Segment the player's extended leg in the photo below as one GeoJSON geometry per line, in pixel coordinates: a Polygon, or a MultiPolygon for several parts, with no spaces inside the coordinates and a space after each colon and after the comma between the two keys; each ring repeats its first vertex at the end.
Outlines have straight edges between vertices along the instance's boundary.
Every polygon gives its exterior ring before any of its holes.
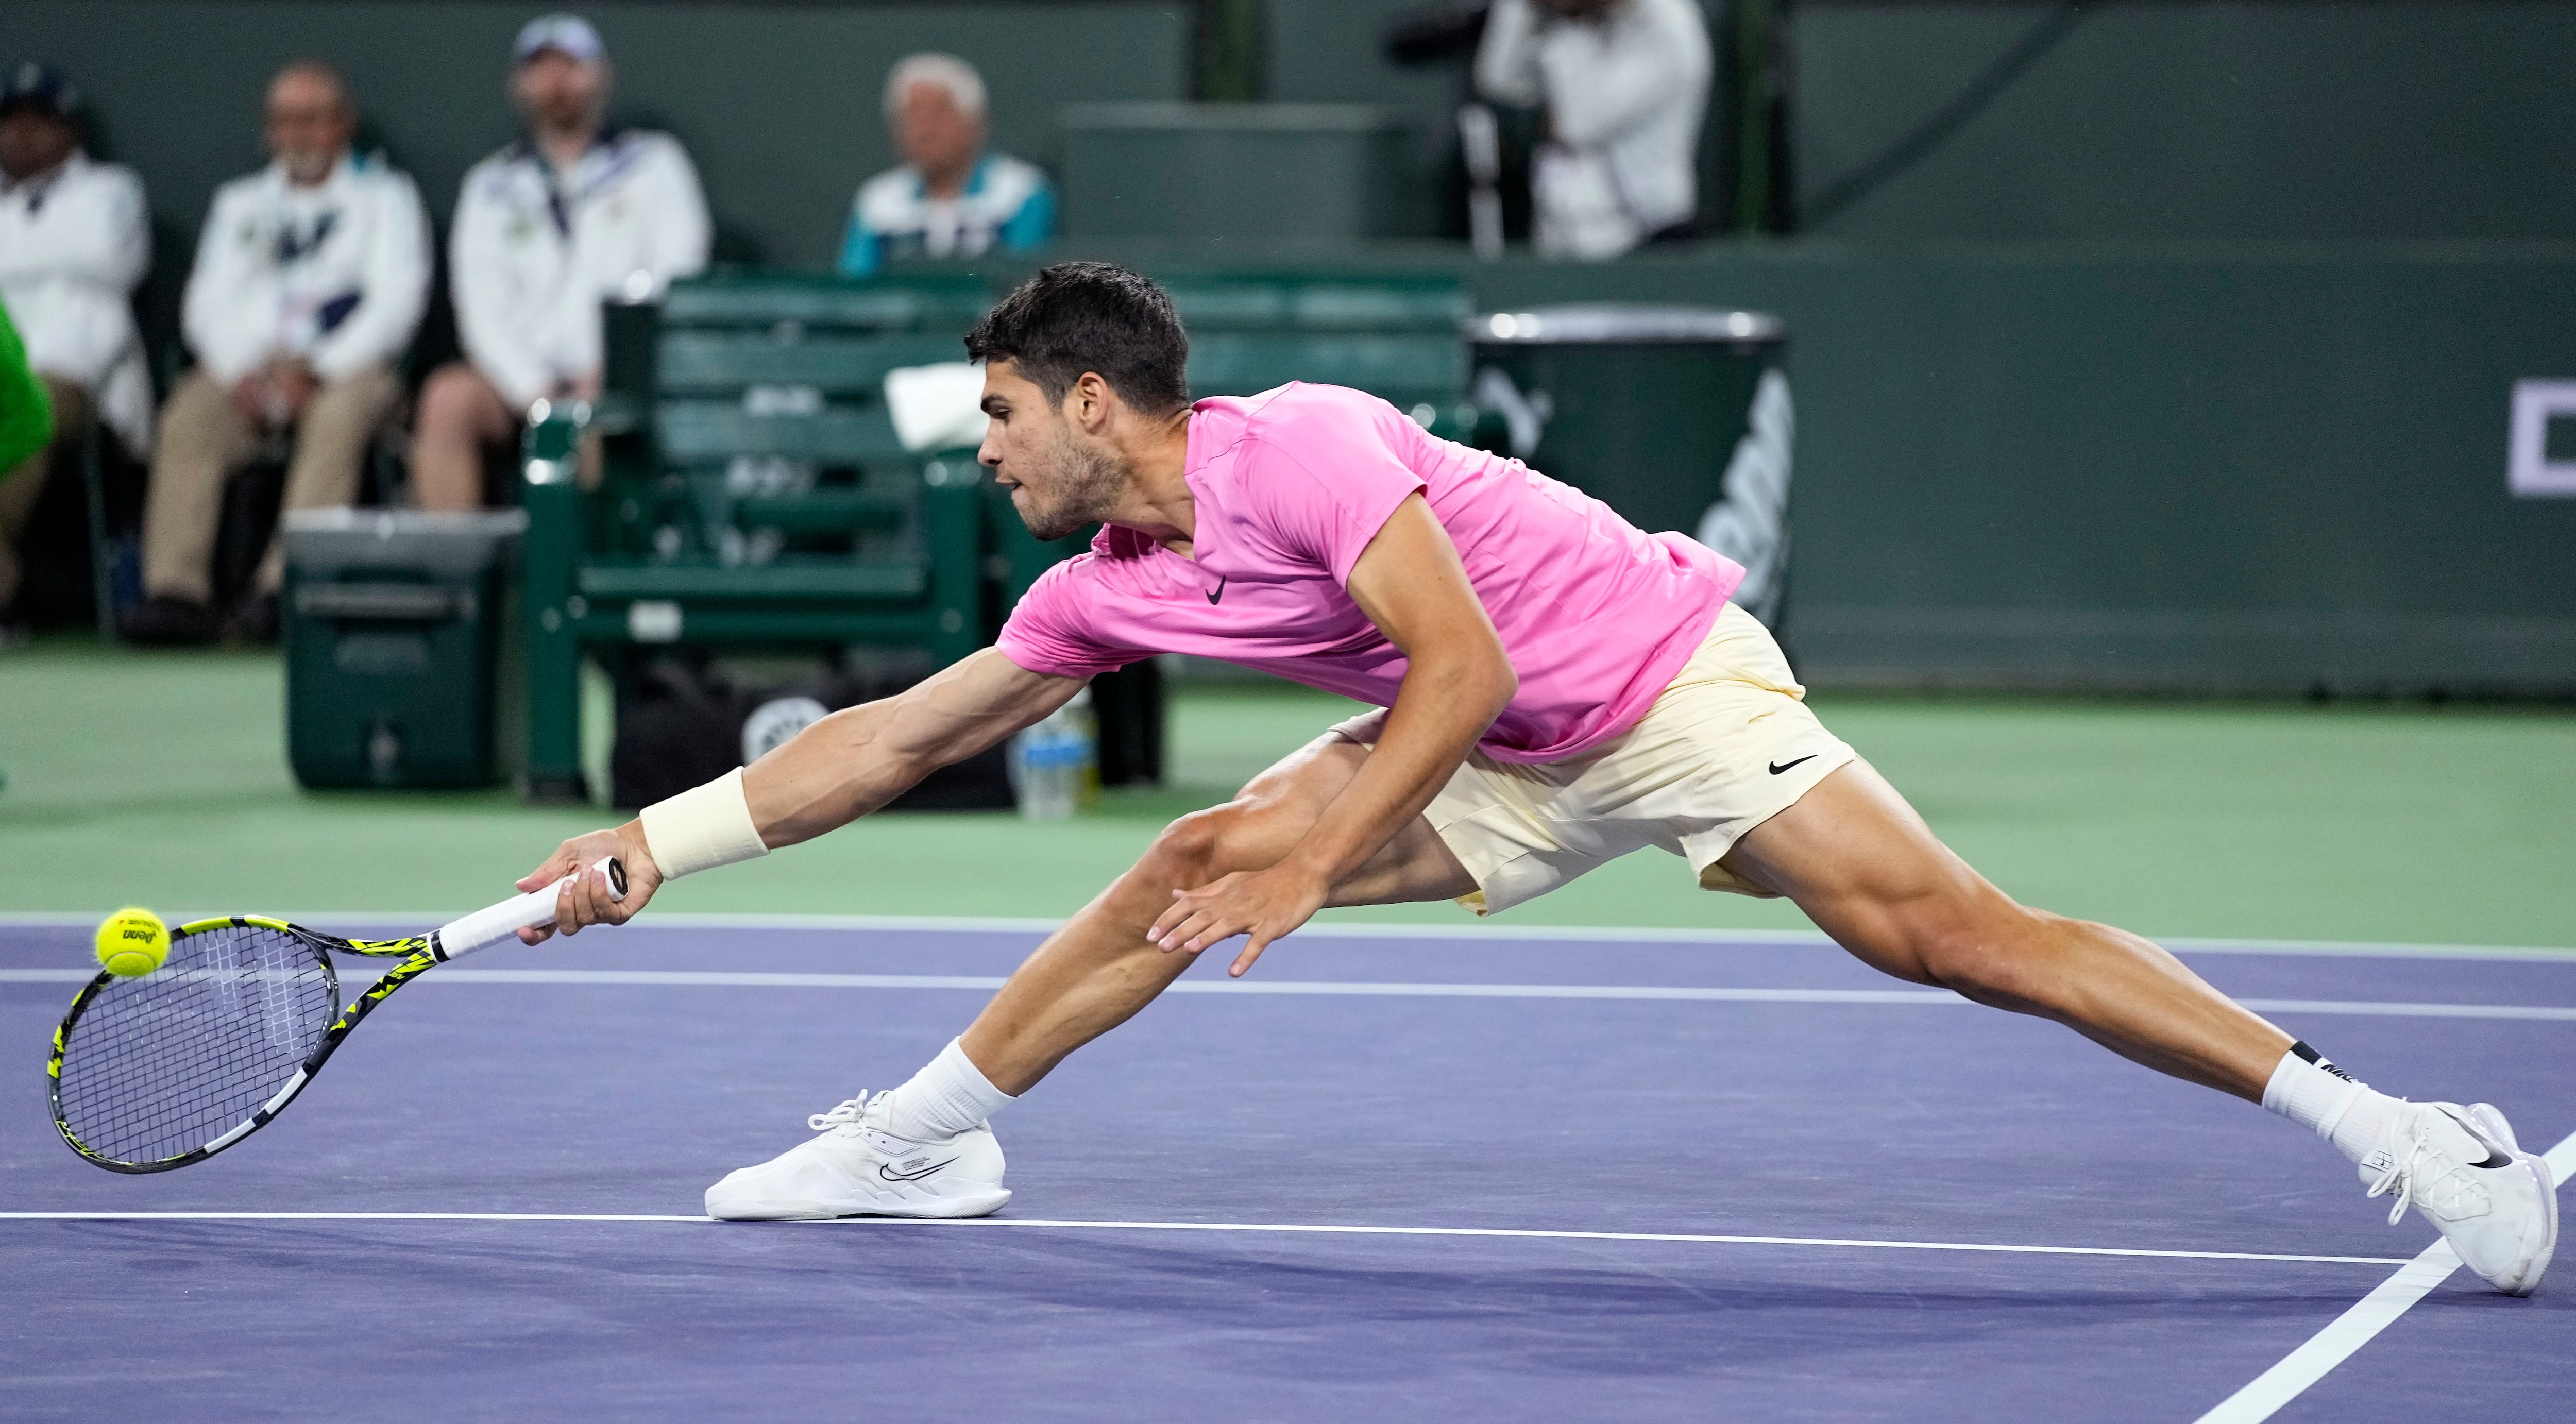
{"type": "MultiPolygon", "coordinates": [[[[1305,746],[1251,782],[1229,803],[1183,817],[1169,825],[1137,863],[1054,934],[1019,968],[960,1040],[967,1054],[999,1090],[1015,1096],[1034,1085],[1075,1049],[1132,1016],[1195,962],[1196,955],[1163,951],[1145,938],[1178,889],[1194,889],[1233,872],[1265,869],[1284,859],[1363,764],[1368,749],[1330,733],[1305,746]]],[[[1472,892],[1476,884],[1426,822],[1417,817],[1359,871],[1335,887],[1330,904],[1340,906],[1446,899],[1472,892]]]]}
{"type": "Polygon", "coordinates": [[[2550,1262],[2557,1234],[2556,1198],[2548,1167],[2520,1149],[2504,1116],[2489,1105],[2412,1104],[2370,1091],[2274,1026],[2226,998],[2164,950],[2126,931],[2021,907],[1939,842],[1904,799],[1865,762],[1854,760],[1739,839],[1720,863],[1736,876],[1788,896],[1842,946],[1886,973],[1918,983],[1945,986],[1977,1002],[2055,1019],[2132,1060],[2260,1103],[2325,1136],[2357,1164],[2371,1194],[2398,1193],[2393,1223],[2410,1202],[2451,1242],[2465,1262],[2501,1290],[2529,1294],[2550,1262]]]}
{"type": "MultiPolygon", "coordinates": [[[[859,1214],[954,1217],[983,1216],[1007,1202],[1002,1152],[985,1119],[1037,1082],[1072,1051],[1130,1018],[1196,961],[1192,954],[1163,951],[1145,938],[1178,889],[1194,889],[1233,872],[1268,868],[1286,856],[1355,774],[1369,752],[1337,734],[1326,734],[1261,775],[1229,803],[1181,818],[1163,832],[1137,864],[1052,935],[1014,974],[964,1035],[900,1088],[848,1101],[809,1122],[821,1135],[766,1163],[732,1172],[707,1191],[707,1212],[718,1219],[804,1219],[859,1214]]],[[[1418,818],[1332,893],[1335,906],[1446,898],[1470,893],[1476,884],[1425,821],[1418,818]]]]}
{"type": "Polygon", "coordinates": [[[1939,841],[1912,808],[1867,762],[1855,760],[1818,784],[1800,800],[1745,835],[1721,861],[1729,871],[1789,897],[1827,934],[1873,967],[1911,982],[1947,987],[1980,1003],[2055,1019],[2141,1064],[2258,1102],[2276,1064],[2293,1043],[2287,1034],[2223,996],[2165,950],[2124,930],[2022,907],[1991,884],[1939,841]]]}

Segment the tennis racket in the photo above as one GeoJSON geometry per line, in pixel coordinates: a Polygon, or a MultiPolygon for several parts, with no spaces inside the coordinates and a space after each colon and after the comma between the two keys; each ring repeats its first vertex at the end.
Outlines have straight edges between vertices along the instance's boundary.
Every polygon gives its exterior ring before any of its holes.
{"type": "MultiPolygon", "coordinates": [[[[561,882],[467,915],[424,936],[378,941],[340,939],[264,916],[231,916],[191,922],[172,931],[168,959],[149,974],[128,978],[101,972],[80,991],[56,1031],[48,1066],[53,1111],[60,1135],[77,1154],[102,1168],[131,1174],[165,1171],[205,1160],[267,1124],[296,1097],[360,1021],[403,984],[434,967],[554,919],[561,882]],[[343,1008],[331,951],[402,960],[343,1008]]],[[[616,900],[627,892],[626,871],[611,858],[595,866],[616,900]]]]}

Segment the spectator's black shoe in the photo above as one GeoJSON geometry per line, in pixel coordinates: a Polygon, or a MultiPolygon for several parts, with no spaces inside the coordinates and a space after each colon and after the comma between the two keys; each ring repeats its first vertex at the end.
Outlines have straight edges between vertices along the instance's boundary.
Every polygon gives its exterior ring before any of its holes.
{"type": "Polygon", "coordinates": [[[253,594],[244,600],[236,610],[230,632],[239,641],[262,644],[275,644],[279,634],[279,601],[276,592],[253,594]]]}
{"type": "Polygon", "coordinates": [[[221,631],[221,619],[210,606],[195,601],[155,595],[130,608],[119,621],[120,634],[129,641],[146,644],[181,645],[205,644],[214,641],[221,631]]]}

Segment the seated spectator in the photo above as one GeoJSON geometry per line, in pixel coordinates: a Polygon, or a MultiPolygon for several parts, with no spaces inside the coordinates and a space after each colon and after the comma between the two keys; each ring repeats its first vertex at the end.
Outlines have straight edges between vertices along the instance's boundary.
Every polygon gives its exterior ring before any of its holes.
{"type": "MultiPolygon", "coordinates": [[[[0,292],[51,404],[56,445],[84,438],[94,414],[138,456],[148,450],[152,406],[148,371],[129,302],[149,263],[148,219],[142,185],[131,169],[91,161],[81,148],[79,93],[56,68],[29,62],[0,80],[0,292]]],[[[50,447],[0,468],[0,628],[15,627],[13,610],[21,572],[16,545],[58,459],[50,447]]]]}
{"type": "Polygon", "coordinates": [[[1546,137],[1531,166],[1535,244],[1543,254],[1593,259],[1614,257],[1652,240],[1689,235],[1696,225],[1696,151],[1710,87],[1713,58],[1704,15],[1695,0],[1495,0],[1474,67],[1478,90],[1498,102],[1544,108],[1546,137]]]}
{"type": "Polygon", "coordinates": [[[707,262],[712,226],[696,173],[682,145],[666,133],[603,126],[613,74],[602,42],[592,25],[575,16],[552,15],[529,22],[515,40],[512,94],[528,125],[528,136],[477,164],[465,177],[450,237],[450,279],[465,359],[436,371],[422,392],[412,468],[414,497],[423,508],[463,510],[483,503],[482,451],[515,442],[528,410],[541,399],[594,396],[600,384],[602,300],[643,301],[656,297],[672,278],[699,272],[707,262]]]}
{"type": "MultiPolygon", "coordinates": [[[[268,87],[264,123],[271,164],[216,190],[182,304],[183,335],[198,364],[172,389],[163,409],[147,496],[142,554],[144,599],[123,622],[125,635],[139,642],[198,643],[217,637],[225,622],[213,603],[212,563],[225,483],[280,436],[293,436],[282,510],[340,507],[352,503],[370,446],[397,408],[403,388],[397,367],[422,319],[431,272],[428,225],[414,182],[378,157],[352,154],[357,112],[338,74],[309,59],[286,66],[268,87]]],[[[257,641],[274,640],[284,552],[273,538],[233,621],[236,634],[257,641]]]]}
{"type": "Polygon", "coordinates": [[[901,60],[890,73],[883,99],[886,120],[903,164],[871,178],[857,193],[838,265],[844,273],[865,276],[895,257],[972,258],[998,245],[1012,252],[1039,247],[1053,235],[1054,199],[1046,174],[1030,163],[984,149],[988,133],[985,89],[977,71],[962,58],[926,52],[901,60]]]}

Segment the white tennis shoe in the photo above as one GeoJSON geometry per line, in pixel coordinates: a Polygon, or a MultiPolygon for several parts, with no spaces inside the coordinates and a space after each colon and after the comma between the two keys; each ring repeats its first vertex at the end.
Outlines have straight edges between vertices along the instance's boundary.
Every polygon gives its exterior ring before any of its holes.
{"type": "Polygon", "coordinates": [[[1005,1159],[988,1124],[940,1141],[922,1142],[898,1137],[887,1130],[887,1092],[868,1098],[864,1093],[808,1120],[820,1135],[763,1164],[734,1171],[706,1190],[706,1214],[718,1220],[816,1220],[859,1215],[935,1218],[980,1217],[1000,1208],[1012,1194],[1002,1186],[1005,1159]]]}
{"type": "Polygon", "coordinates": [[[2497,1289],[2515,1295],[2531,1295],[2551,1261],[2558,1234],[2558,1202],[2550,1169],[2539,1156],[2521,1151],[2508,1121],[2490,1104],[2423,1103],[2399,1119],[2389,1141],[2362,1161],[2358,1171],[2372,1198],[2394,1192],[2390,1224],[2398,1224],[2410,1204],[2438,1229],[2462,1261],[2497,1289]]]}

